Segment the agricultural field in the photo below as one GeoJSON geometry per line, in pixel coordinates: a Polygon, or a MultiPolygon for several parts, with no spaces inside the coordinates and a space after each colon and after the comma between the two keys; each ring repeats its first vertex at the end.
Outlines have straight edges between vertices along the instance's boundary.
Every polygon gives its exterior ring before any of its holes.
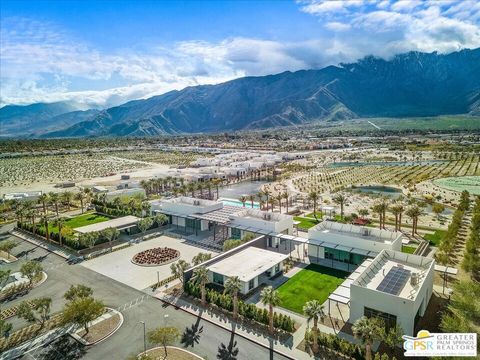
{"type": "Polygon", "coordinates": [[[329,192],[342,187],[346,187],[350,185],[385,184],[405,185],[414,185],[427,180],[432,180],[446,177],[469,176],[476,176],[480,175],[480,156],[471,154],[455,160],[449,160],[427,164],[411,165],[388,165],[346,166],[341,168],[325,166],[303,176],[298,177],[292,180],[292,184],[301,192],[308,193],[312,191],[329,192]]]}
{"type": "Polygon", "coordinates": [[[436,179],[433,183],[439,187],[446,189],[455,191],[460,192],[465,190],[472,194],[476,195],[480,195],[480,176],[464,176],[462,177],[451,177],[436,179]]]}
{"type": "Polygon", "coordinates": [[[139,163],[124,159],[114,158],[105,154],[96,154],[88,155],[73,154],[69,155],[49,156],[38,156],[0,159],[0,189],[5,190],[11,187],[47,184],[56,183],[69,180],[77,180],[105,176],[109,174],[133,170],[146,167],[145,163],[139,163]]]}
{"type": "Polygon", "coordinates": [[[314,264],[310,264],[278,288],[279,296],[281,301],[280,306],[298,313],[303,313],[303,307],[307,301],[315,299],[322,303],[326,300],[331,292],[332,292],[342,283],[349,273],[334,269],[314,264]]]}
{"type": "Polygon", "coordinates": [[[147,150],[143,151],[122,151],[110,153],[110,155],[120,158],[161,164],[173,166],[187,166],[200,157],[207,157],[212,155],[206,153],[204,154],[189,152],[180,152],[153,150],[147,150]]]}

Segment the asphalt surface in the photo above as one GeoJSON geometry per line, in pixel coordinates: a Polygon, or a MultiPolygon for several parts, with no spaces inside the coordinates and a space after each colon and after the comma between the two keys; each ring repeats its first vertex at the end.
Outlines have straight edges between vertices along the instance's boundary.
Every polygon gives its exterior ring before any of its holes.
{"type": "MultiPolygon", "coordinates": [[[[142,351],[144,346],[143,327],[141,320],[145,322],[147,332],[157,327],[168,325],[177,327],[183,335],[176,346],[185,348],[207,359],[251,360],[256,359],[286,359],[272,351],[236,335],[234,331],[230,332],[183,311],[166,306],[160,301],[143,292],[130,287],[79,265],[68,265],[63,258],[27,242],[0,232],[0,241],[11,237],[20,244],[11,253],[21,258],[18,262],[1,266],[16,272],[26,259],[35,259],[41,262],[48,277],[45,283],[31,290],[27,295],[2,304],[3,309],[13,306],[22,301],[44,296],[52,298],[52,313],[60,311],[64,305],[63,295],[71,285],[84,284],[94,289],[94,297],[103,300],[106,306],[121,310],[125,320],[121,328],[111,337],[95,346],[83,347],[67,336],[46,347],[33,350],[24,355],[23,359],[125,359],[142,351]]],[[[13,318],[9,320],[16,330],[26,324],[23,320],[13,318]]],[[[147,348],[152,346],[147,343],[147,348]]]]}

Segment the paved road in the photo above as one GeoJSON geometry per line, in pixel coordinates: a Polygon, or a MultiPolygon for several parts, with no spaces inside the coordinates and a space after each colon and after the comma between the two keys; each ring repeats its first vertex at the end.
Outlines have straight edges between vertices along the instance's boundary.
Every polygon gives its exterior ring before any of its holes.
{"type": "MultiPolygon", "coordinates": [[[[143,326],[139,321],[146,321],[147,330],[164,325],[175,326],[183,333],[182,338],[178,345],[186,348],[208,359],[227,359],[228,348],[238,349],[237,359],[285,359],[267,349],[189,314],[171,307],[165,307],[159,300],[79,265],[69,265],[61,258],[29,243],[15,238],[20,244],[11,252],[15,255],[22,255],[21,261],[1,267],[17,271],[25,260],[25,252],[28,252],[28,259],[34,258],[41,261],[48,275],[47,281],[23,297],[3,304],[3,308],[14,305],[24,300],[45,296],[52,297],[52,312],[60,311],[64,303],[63,294],[73,284],[85,284],[93,288],[95,297],[103,300],[107,306],[120,309],[124,316],[125,322],[115,335],[105,341],[90,348],[82,348],[67,339],[62,339],[56,344],[45,349],[39,349],[25,355],[23,359],[124,359],[143,350],[143,326]],[[65,357],[58,357],[60,353],[65,357]],[[225,347],[226,351],[221,348],[225,347]]],[[[24,321],[13,318],[11,322],[18,328],[24,325],[24,321]]],[[[9,237],[4,234],[0,234],[0,241],[9,237]]]]}

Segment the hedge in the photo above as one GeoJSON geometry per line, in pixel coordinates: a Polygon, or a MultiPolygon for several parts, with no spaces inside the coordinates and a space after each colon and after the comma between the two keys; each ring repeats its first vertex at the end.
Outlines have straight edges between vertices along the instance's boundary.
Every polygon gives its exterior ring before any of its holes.
{"type": "MultiPolygon", "coordinates": [[[[338,352],[345,356],[358,360],[362,360],[365,358],[363,349],[360,345],[351,343],[344,339],[338,337],[332,334],[325,334],[317,331],[317,337],[319,346],[338,352]]],[[[312,337],[314,332],[307,330],[305,334],[305,341],[310,344],[313,342],[312,337]]]]}
{"type": "MultiPolygon", "coordinates": [[[[267,309],[258,307],[254,304],[248,304],[241,300],[238,300],[238,314],[244,317],[266,325],[269,325],[269,313],[267,309]]],[[[207,303],[213,304],[221,308],[230,312],[233,311],[233,298],[230,294],[221,293],[211,289],[206,289],[206,299],[207,303]]],[[[274,312],[274,327],[276,328],[290,333],[294,331],[294,321],[289,316],[279,313],[274,312]]],[[[185,292],[189,295],[199,299],[201,298],[201,287],[191,281],[185,283],[184,288],[185,292]]]]}

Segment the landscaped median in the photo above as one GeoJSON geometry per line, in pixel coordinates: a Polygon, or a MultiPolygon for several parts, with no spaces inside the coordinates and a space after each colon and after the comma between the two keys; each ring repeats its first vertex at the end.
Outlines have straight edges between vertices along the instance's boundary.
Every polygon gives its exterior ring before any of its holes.
{"type": "MultiPolygon", "coordinates": [[[[202,360],[203,358],[187,350],[176,347],[170,346],[166,346],[166,350],[164,347],[158,347],[147,350],[146,354],[148,358],[154,359],[177,360],[202,360]]],[[[143,355],[145,353],[141,353],[139,356],[143,355]]]]}
{"type": "Polygon", "coordinates": [[[123,323],[124,319],[122,314],[118,311],[110,308],[107,308],[105,313],[101,316],[93,321],[88,325],[88,333],[84,328],[80,328],[73,332],[72,335],[75,339],[83,344],[88,346],[96,344],[106,339],[111,336],[120,328],[123,323]]]}

